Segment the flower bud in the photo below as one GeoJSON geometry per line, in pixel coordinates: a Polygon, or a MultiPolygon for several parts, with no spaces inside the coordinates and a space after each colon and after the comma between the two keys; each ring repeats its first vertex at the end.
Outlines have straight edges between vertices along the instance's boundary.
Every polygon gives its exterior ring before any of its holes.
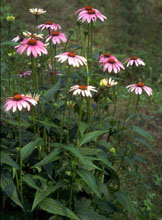
{"type": "Polygon", "coordinates": [[[114,147],[113,146],[110,150],[110,152],[114,154],[116,151],[114,147]]]}
{"type": "Polygon", "coordinates": [[[13,21],[14,23],[15,17],[13,16],[6,16],[6,19],[7,21],[12,23],[13,21]]]}

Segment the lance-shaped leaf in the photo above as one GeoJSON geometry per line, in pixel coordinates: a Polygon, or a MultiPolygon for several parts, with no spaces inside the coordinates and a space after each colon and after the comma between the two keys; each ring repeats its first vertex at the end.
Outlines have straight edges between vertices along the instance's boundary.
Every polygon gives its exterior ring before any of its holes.
{"type": "MultiPolygon", "coordinates": [[[[58,201],[51,198],[47,198],[43,200],[39,205],[40,208],[45,211],[52,214],[64,216],[70,218],[68,219],[79,220],[81,219],[77,217],[76,214],[69,209],[64,206],[63,204],[58,201]]],[[[54,217],[49,218],[51,219],[54,217]]]]}
{"type": "Polygon", "coordinates": [[[78,174],[89,187],[92,191],[94,193],[100,198],[102,196],[100,196],[98,188],[96,182],[94,175],[92,174],[93,173],[86,170],[82,169],[76,172],[78,173],[78,174]]]}
{"type": "Polygon", "coordinates": [[[148,141],[152,142],[155,140],[153,138],[149,133],[137,126],[133,126],[133,128],[132,128],[134,132],[135,132],[146,138],[148,141]]]}
{"type": "Polygon", "coordinates": [[[95,139],[95,138],[108,132],[110,130],[103,130],[105,131],[101,130],[103,131],[95,131],[85,134],[80,140],[79,147],[86,143],[87,143],[95,139]]]}
{"type": "Polygon", "coordinates": [[[36,139],[36,140],[29,143],[22,148],[22,159],[25,160],[29,155],[30,157],[30,155],[34,150],[36,145],[40,143],[42,139],[40,138],[36,139]]]}
{"type": "Polygon", "coordinates": [[[8,153],[2,151],[1,154],[1,162],[2,164],[6,164],[11,166],[17,169],[19,168],[18,164],[12,159],[8,153]]]}
{"type": "Polygon", "coordinates": [[[1,187],[2,189],[13,201],[14,202],[19,206],[22,208],[23,208],[23,207],[18,197],[17,191],[11,176],[8,172],[1,172],[1,187]]]}
{"type": "Polygon", "coordinates": [[[54,86],[48,90],[46,92],[44,95],[45,101],[47,101],[52,97],[53,97],[54,94],[58,91],[61,86],[61,77],[57,82],[55,86],[54,86]]]}
{"type": "Polygon", "coordinates": [[[42,160],[34,165],[32,168],[40,167],[51,162],[59,159],[59,157],[57,156],[62,150],[60,148],[56,148],[55,150],[48,155],[42,160]]]}

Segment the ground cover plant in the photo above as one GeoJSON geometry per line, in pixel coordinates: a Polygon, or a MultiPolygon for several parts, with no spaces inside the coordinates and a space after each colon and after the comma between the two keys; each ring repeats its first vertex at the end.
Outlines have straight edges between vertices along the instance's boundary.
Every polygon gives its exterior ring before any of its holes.
{"type": "MultiPolygon", "coordinates": [[[[159,170],[155,167],[153,174],[153,180],[147,177],[147,173],[149,156],[144,157],[143,151],[150,153],[155,141],[145,123],[152,116],[149,111],[145,113],[145,106],[156,106],[158,102],[158,87],[153,85],[153,80],[161,80],[153,75],[152,65],[145,53],[130,49],[127,53],[118,48],[119,44],[117,38],[112,40],[111,51],[108,46],[100,46],[104,41],[109,42],[103,36],[98,39],[97,28],[102,23],[106,26],[110,19],[104,12],[103,8],[96,8],[95,3],[87,4],[81,1],[82,6],[71,12],[75,21],[75,25],[69,24],[69,31],[63,29],[63,24],[55,21],[52,17],[45,17],[48,12],[43,8],[28,8],[28,15],[32,20],[32,28],[25,22],[19,33],[15,32],[15,17],[10,14],[5,15],[6,28],[4,32],[2,46],[2,75],[1,79],[2,89],[2,116],[1,167],[2,219],[79,219],[83,220],[126,219],[161,219],[160,207],[155,198],[159,196],[161,180],[159,170]],[[153,183],[154,191],[150,186],[147,181],[153,183]],[[147,58],[147,64],[143,56],[147,58]],[[70,25],[74,27],[70,30],[70,25]]],[[[160,120],[161,113],[160,108],[156,120],[160,120]]],[[[129,45],[133,44],[130,39],[129,45]]]]}

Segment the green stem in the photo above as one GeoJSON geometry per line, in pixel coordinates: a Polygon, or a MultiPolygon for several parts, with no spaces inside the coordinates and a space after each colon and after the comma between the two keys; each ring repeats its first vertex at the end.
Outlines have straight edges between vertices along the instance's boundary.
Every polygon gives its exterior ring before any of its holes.
{"type": "Polygon", "coordinates": [[[67,103],[68,99],[69,89],[70,75],[70,66],[69,64],[69,69],[67,73],[66,84],[66,96],[64,109],[63,114],[63,118],[61,123],[60,138],[60,144],[62,144],[63,132],[64,121],[66,109],[67,107],[67,103]]]}
{"type": "Polygon", "coordinates": [[[31,59],[32,71],[32,76],[33,88],[34,92],[36,89],[38,92],[38,84],[37,71],[35,71],[35,64],[33,55],[31,55],[31,59]]]}
{"type": "Polygon", "coordinates": [[[66,52],[68,45],[70,41],[71,37],[73,33],[70,33],[70,34],[64,48],[65,53],[66,52]]]}
{"type": "Polygon", "coordinates": [[[54,83],[56,83],[56,68],[57,70],[56,66],[57,68],[56,60],[55,55],[56,57],[56,43],[54,46],[54,83]]]}
{"type": "Polygon", "coordinates": [[[140,96],[141,95],[138,95],[136,103],[134,112],[134,116],[131,130],[130,131],[128,134],[128,137],[124,152],[123,153],[123,154],[120,165],[118,169],[118,171],[119,171],[122,164],[124,160],[125,156],[126,156],[129,149],[127,147],[128,144],[131,139],[133,131],[133,129],[132,129],[135,123],[135,120],[138,107],[140,96]]]}
{"type": "Polygon", "coordinates": [[[79,144],[79,129],[81,121],[82,115],[82,111],[83,101],[83,97],[82,95],[80,106],[79,119],[77,132],[76,139],[77,148],[79,144]]]}
{"type": "Polygon", "coordinates": [[[18,115],[19,129],[19,183],[20,197],[22,204],[24,204],[23,199],[23,194],[22,179],[22,171],[23,163],[22,158],[21,143],[21,118],[20,111],[18,111],[18,115]]]}
{"type": "Polygon", "coordinates": [[[129,109],[129,108],[131,101],[132,93],[130,93],[129,96],[129,98],[126,109],[125,118],[123,124],[124,127],[126,122],[126,121],[129,109]]]}
{"type": "Polygon", "coordinates": [[[52,41],[50,41],[50,55],[52,70],[51,79],[53,86],[54,84],[54,76],[53,78],[54,70],[54,65],[53,58],[53,54],[52,41]]]}

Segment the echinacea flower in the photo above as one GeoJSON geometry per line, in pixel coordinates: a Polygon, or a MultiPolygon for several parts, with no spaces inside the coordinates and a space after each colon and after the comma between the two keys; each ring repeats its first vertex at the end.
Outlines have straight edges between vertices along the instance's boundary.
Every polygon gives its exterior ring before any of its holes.
{"type": "Polygon", "coordinates": [[[115,59],[115,61],[118,61],[118,59],[114,56],[109,53],[105,53],[101,55],[100,55],[99,59],[99,63],[104,63],[109,62],[107,61],[111,58],[115,59]]]}
{"type": "Polygon", "coordinates": [[[40,95],[39,94],[35,94],[35,92],[33,95],[30,93],[25,95],[28,97],[29,97],[33,98],[37,103],[39,100],[40,95]]]}
{"type": "Polygon", "coordinates": [[[76,94],[81,95],[84,97],[84,96],[91,97],[92,97],[91,91],[96,92],[98,91],[94,88],[96,87],[91,86],[81,85],[74,85],[76,86],[72,86],[70,89],[70,91],[74,91],[73,94],[74,95],[78,95],[76,94]]]}
{"type": "Polygon", "coordinates": [[[122,63],[117,60],[113,58],[110,58],[107,62],[102,64],[104,66],[103,71],[105,72],[107,69],[110,74],[113,70],[115,74],[116,72],[116,74],[120,72],[120,68],[124,70],[125,69],[122,63]]]}
{"type": "Polygon", "coordinates": [[[7,16],[6,19],[7,21],[12,23],[13,21],[14,23],[15,17],[13,16],[7,16]]]}
{"type": "Polygon", "coordinates": [[[20,42],[24,40],[24,38],[18,35],[19,36],[17,36],[11,40],[14,42],[20,42]]]}
{"type": "Polygon", "coordinates": [[[46,13],[46,11],[44,9],[32,8],[28,10],[33,14],[38,16],[39,15],[46,13]]]}
{"type": "Polygon", "coordinates": [[[61,26],[58,24],[51,22],[53,21],[48,21],[44,24],[40,24],[42,25],[37,26],[37,28],[42,30],[47,29],[53,30],[58,31],[56,30],[61,29],[61,26]]]}
{"type": "Polygon", "coordinates": [[[126,59],[125,63],[127,63],[127,67],[130,66],[136,65],[137,66],[141,65],[145,66],[145,64],[142,59],[135,56],[133,56],[131,57],[127,59],[126,59]]]}
{"type": "Polygon", "coordinates": [[[59,58],[58,61],[62,63],[67,60],[68,60],[68,64],[73,66],[75,67],[79,67],[81,64],[82,66],[87,64],[87,60],[82,56],[80,56],[73,52],[64,52],[66,53],[62,53],[54,57],[59,58]]]}
{"type": "Polygon", "coordinates": [[[36,102],[32,97],[25,96],[24,94],[17,94],[12,97],[7,98],[5,102],[4,109],[5,107],[5,111],[8,111],[13,108],[13,112],[14,112],[18,109],[20,112],[22,109],[23,108],[27,108],[27,111],[30,111],[31,104],[35,106],[37,104],[37,100],[36,102]]]}
{"type": "Polygon", "coordinates": [[[61,32],[60,32],[55,31],[51,32],[51,34],[47,36],[46,42],[47,42],[51,39],[54,45],[55,44],[60,44],[61,42],[61,41],[65,43],[66,41],[67,43],[67,38],[65,34],[61,32]]]}
{"type": "Polygon", "coordinates": [[[141,82],[138,82],[140,83],[130,85],[125,88],[129,88],[128,91],[133,92],[135,89],[135,93],[138,95],[141,95],[143,90],[147,93],[148,96],[152,95],[152,89],[146,86],[141,82]]]}
{"type": "Polygon", "coordinates": [[[83,11],[94,10],[95,10],[99,12],[99,10],[95,9],[91,6],[85,6],[85,7],[77,10],[76,13],[79,13],[83,11]]]}
{"type": "Polygon", "coordinates": [[[32,72],[33,71],[24,71],[26,72],[21,72],[18,74],[21,78],[25,76],[30,76],[32,72]]]}
{"type": "Polygon", "coordinates": [[[42,34],[37,34],[35,33],[33,34],[27,31],[21,33],[26,37],[31,38],[36,38],[34,39],[41,38],[42,39],[44,35],[42,34]]]}
{"type": "Polygon", "coordinates": [[[110,87],[114,86],[118,84],[116,81],[112,80],[112,78],[107,79],[105,78],[100,81],[100,86],[103,87],[110,87]]]}
{"type": "Polygon", "coordinates": [[[46,54],[48,53],[45,47],[46,46],[49,44],[42,44],[44,43],[36,39],[26,39],[22,41],[20,45],[15,46],[15,48],[18,48],[16,52],[20,54],[21,55],[23,54],[26,49],[27,53],[27,56],[30,56],[31,54],[36,58],[38,55],[41,56],[41,53],[46,54]]]}
{"type": "Polygon", "coordinates": [[[86,20],[89,24],[90,23],[96,21],[98,19],[102,21],[103,21],[108,18],[102,14],[101,13],[99,10],[92,8],[87,8],[86,10],[82,10],[79,14],[78,16],[78,20],[82,19],[83,24],[86,20]]]}

